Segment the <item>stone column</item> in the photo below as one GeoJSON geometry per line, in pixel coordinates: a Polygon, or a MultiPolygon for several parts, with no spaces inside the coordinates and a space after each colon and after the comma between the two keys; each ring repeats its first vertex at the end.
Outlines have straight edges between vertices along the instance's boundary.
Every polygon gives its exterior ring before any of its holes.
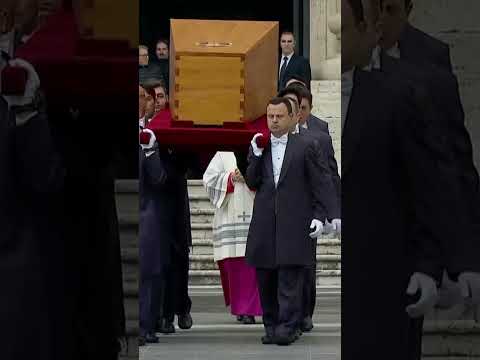
{"type": "Polygon", "coordinates": [[[341,159],[341,137],[340,133],[341,100],[340,90],[341,84],[340,80],[341,76],[341,54],[340,31],[341,16],[340,11],[341,7],[340,0],[311,0],[310,5],[310,31],[311,35],[310,44],[310,61],[312,69],[312,76],[313,80],[311,85],[314,103],[313,106],[313,113],[317,116],[329,123],[329,127],[339,168],[341,159]]]}

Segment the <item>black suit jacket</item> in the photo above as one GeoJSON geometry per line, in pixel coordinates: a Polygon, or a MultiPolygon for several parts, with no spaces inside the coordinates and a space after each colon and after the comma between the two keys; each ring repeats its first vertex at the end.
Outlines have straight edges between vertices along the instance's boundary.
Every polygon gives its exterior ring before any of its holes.
{"type": "Polygon", "coordinates": [[[408,23],[403,32],[399,41],[399,47],[402,58],[411,62],[414,63],[421,61],[426,65],[435,65],[449,72],[452,72],[452,67],[451,63],[449,46],[445,43],[425,33],[409,24],[408,23]]]}
{"type": "MultiPolygon", "coordinates": [[[[0,281],[2,288],[0,299],[0,322],[3,326],[0,330],[3,346],[2,359],[12,359],[36,357],[40,359],[54,359],[56,350],[48,344],[54,344],[54,334],[52,328],[54,313],[59,309],[54,309],[49,305],[55,302],[55,298],[51,299],[51,279],[48,278],[46,268],[48,262],[55,262],[54,255],[47,250],[54,239],[43,236],[41,220],[48,208],[49,194],[61,186],[63,174],[53,147],[47,123],[43,116],[34,117],[25,126],[15,127],[14,118],[9,114],[7,104],[0,95],[0,281]]],[[[56,268],[56,272],[64,270],[56,268]]]]}
{"type": "Polygon", "coordinates": [[[147,157],[141,149],[139,155],[139,182],[140,220],[139,238],[141,271],[144,276],[158,275],[171,261],[170,254],[172,245],[180,253],[186,254],[192,242],[191,236],[190,211],[188,198],[187,183],[185,175],[186,170],[176,156],[165,148],[157,148],[151,156],[147,157]]]}
{"type": "MultiPolygon", "coordinates": [[[[435,106],[442,110],[437,120],[442,120],[445,147],[450,150],[452,157],[451,162],[455,165],[456,179],[459,189],[458,200],[464,207],[456,212],[461,214],[460,226],[467,235],[457,235],[453,237],[461,239],[454,246],[451,242],[446,245],[446,252],[449,256],[449,270],[453,278],[463,268],[479,271],[480,263],[472,258],[473,249],[478,249],[478,234],[480,230],[480,182],[479,175],[473,161],[473,148],[469,133],[465,126],[463,107],[460,98],[457,79],[452,73],[452,69],[448,45],[428,35],[413,27],[408,24],[399,43],[401,55],[401,59],[419,68],[430,81],[435,106]]],[[[452,197],[454,192],[450,191],[452,197]]]]}
{"type": "Polygon", "coordinates": [[[325,157],[317,142],[308,137],[297,134],[289,134],[288,140],[281,172],[277,187],[275,187],[272,168],[271,145],[266,147],[261,157],[256,157],[251,150],[245,179],[248,186],[256,189],[253,213],[247,241],[246,257],[249,264],[258,268],[274,268],[291,265],[310,266],[314,264],[315,255],[312,249],[312,240],[309,236],[311,220],[315,218],[322,221],[327,217],[331,220],[339,215],[329,195],[334,191],[325,157]]]}
{"type": "Polygon", "coordinates": [[[329,129],[328,122],[325,121],[319,118],[312,114],[311,113],[309,117],[307,120],[307,125],[309,129],[315,132],[317,131],[321,131],[325,133],[329,134],[329,129]]]}
{"type": "Polygon", "coordinates": [[[441,276],[439,242],[433,235],[438,224],[436,216],[436,194],[430,189],[437,175],[431,165],[432,159],[423,145],[423,127],[414,121],[415,104],[411,103],[412,98],[408,88],[385,81],[383,74],[356,70],[354,76],[354,85],[342,136],[342,216],[344,225],[342,233],[342,343],[349,345],[342,348],[342,354],[345,358],[352,359],[364,354],[373,359],[384,359],[384,351],[395,349],[388,358],[402,360],[407,358],[407,322],[405,308],[407,301],[405,294],[409,278],[413,272],[418,271],[428,274],[439,280],[441,276]]]}
{"type": "MultiPolygon", "coordinates": [[[[310,88],[311,78],[311,68],[308,60],[303,57],[298,55],[294,53],[289,61],[283,77],[279,77],[278,86],[279,91],[286,87],[286,83],[288,79],[291,75],[299,75],[305,79],[307,87],[310,88]]],[[[282,62],[283,55],[281,55],[279,60],[279,65],[278,69],[280,69],[280,65],[282,62]]]]}
{"type": "MultiPolygon", "coordinates": [[[[337,203],[337,211],[341,216],[341,180],[339,174],[337,162],[335,158],[335,155],[331,136],[326,132],[315,127],[306,129],[300,126],[299,128],[300,134],[305,134],[314,138],[318,141],[321,149],[326,157],[328,166],[334,187],[335,193],[329,194],[335,198],[331,200],[337,203]]],[[[322,120],[318,119],[319,120],[326,124],[328,124],[322,120]]]]}

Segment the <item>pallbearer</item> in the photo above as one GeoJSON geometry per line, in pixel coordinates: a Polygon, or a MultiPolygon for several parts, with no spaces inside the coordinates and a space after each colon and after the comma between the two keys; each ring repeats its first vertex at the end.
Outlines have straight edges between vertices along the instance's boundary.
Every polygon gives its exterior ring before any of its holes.
{"type": "Polygon", "coordinates": [[[260,148],[256,142],[262,134],[257,134],[252,140],[246,177],[246,185],[257,190],[254,205],[254,209],[247,242],[247,259],[249,264],[256,267],[266,335],[261,339],[264,344],[288,345],[298,338],[297,326],[302,319],[302,292],[305,267],[312,266],[315,260],[312,248],[312,239],[319,237],[323,229],[323,219],[331,220],[338,217],[336,206],[327,195],[335,192],[325,156],[317,140],[313,138],[290,133],[292,118],[292,106],[287,98],[273,98],[269,103],[267,109],[268,126],[271,133],[270,141],[265,148],[260,148]]]}

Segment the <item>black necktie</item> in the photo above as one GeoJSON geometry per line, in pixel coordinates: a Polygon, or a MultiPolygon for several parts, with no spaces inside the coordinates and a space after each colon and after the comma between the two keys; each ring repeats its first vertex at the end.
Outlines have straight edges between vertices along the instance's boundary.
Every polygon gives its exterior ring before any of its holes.
{"type": "Polygon", "coordinates": [[[279,81],[279,91],[281,86],[282,85],[284,76],[286,69],[288,61],[288,57],[286,55],[283,59],[283,63],[280,70],[279,81]]]}

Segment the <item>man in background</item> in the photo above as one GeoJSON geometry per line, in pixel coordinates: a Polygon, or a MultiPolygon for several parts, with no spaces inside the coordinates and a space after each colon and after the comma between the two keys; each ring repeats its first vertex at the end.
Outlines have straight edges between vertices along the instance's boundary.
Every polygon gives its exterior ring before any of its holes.
{"type": "Polygon", "coordinates": [[[293,33],[288,31],[286,31],[281,34],[280,40],[281,56],[279,65],[278,88],[279,91],[286,87],[287,81],[292,74],[296,74],[305,79],[306,86],[310,88],[311,76],[311,68],[307,59],[295,53],[295,41],[293,33]]]}

